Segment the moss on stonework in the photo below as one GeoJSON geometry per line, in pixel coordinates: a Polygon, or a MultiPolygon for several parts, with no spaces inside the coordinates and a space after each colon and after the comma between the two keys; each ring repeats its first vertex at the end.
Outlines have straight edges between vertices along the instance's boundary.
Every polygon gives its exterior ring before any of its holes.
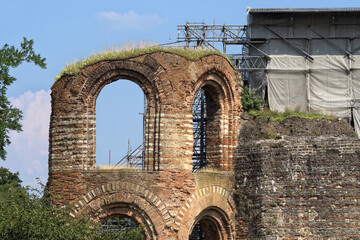
{"type": "Polygon", "coordinates": [[[226,55],[218,51],[211,50],[205,49],[195,49],[171,48],[167,48],[156,46],[141,48],[137,48],[122,50],[111,50],[103,52],[104,53],[95,54],[85,59],[83,59],[67,65],[55,78],[55,82],[63,76],[66,75],[74,75],[80,72],[81,69],[87,66],[103,60],[107,60],[124,59],[135,57],[146,54],[150,54],[156,52],[165,52],[177,54],[182,56],[189,60],[196,60],[207,55],[215,54],[222,56],[228,60],[231,65],[233,64],[226,55]]]}

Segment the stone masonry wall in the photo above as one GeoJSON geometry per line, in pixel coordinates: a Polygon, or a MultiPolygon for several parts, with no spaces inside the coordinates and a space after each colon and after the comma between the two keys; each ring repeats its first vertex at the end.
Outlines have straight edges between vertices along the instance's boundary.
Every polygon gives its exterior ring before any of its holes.
{"type": "Polygon", "coordinates": [[[238,146],[236,164],[236,191],[235,195],[238,213],[238,220],[246,222],[249,233],[249,239],[360,239],[360,143],[356,138],[340,136],[320,136],[318,137],[284,137],[280,139],[249,141],[238,146]]]}

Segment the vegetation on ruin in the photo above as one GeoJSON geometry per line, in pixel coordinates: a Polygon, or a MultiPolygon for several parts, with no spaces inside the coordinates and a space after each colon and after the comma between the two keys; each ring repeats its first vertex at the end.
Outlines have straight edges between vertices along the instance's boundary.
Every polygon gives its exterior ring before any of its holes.
{"type": "Polygon", "coordinates": [[[268,109],[262,109],[262,105],[264,102],[262,98],[256,95],[254,91],[250,90],[248,86],[244,86],[242,93],[242,100],[241,98],[242,103],[243,111],[246,112],[252,116],[257,117],[262,117],[271,121],[276,121],[281,122],[288,118],[297,117],[311,120],[318,119],[333,119],[333,117],[317,113],[309,113],[301,112],[299,108],[293,110],[287,109],[283,112],[272,111],[268,109]]]}
{"type": "Polygon", "coordinates": [[[281,122],[285,120],[286,119],[293,117],[297,117],[311,120],[320,119],[333,119],[333,117],[317,113],[308,113],[302,112],[298,109],[292,110],[287,109],[283,112],[271,111],[267,109],[262,109],[264,110],[253,110],[249,111],[249,115],[256,117],[262,117],[267,119],[271,121],[276,121],[281,122]]]}
{"type": "Polygon", "coordinates": [[[85,59],[77,60],[69,64],[56,76],[55,81],[56,81],[65,75],[74,75],[78,73],[81,69],[87,66],[103,60],[107,60],[124,59],[130,58],[161,51],[180,55],[189,60],[195,60],[199,59],[204,56],[213,54],[220,55],[224,57],[232,64],[226,55],[218,51],[206,49],[195,49],[173,48],[167,48],[158,46],[154,46],[136,47],[131,46],[129,47],[125,47],[117,48],[110,50],[106,50],[101,53],[95,54],[85,59]]]}

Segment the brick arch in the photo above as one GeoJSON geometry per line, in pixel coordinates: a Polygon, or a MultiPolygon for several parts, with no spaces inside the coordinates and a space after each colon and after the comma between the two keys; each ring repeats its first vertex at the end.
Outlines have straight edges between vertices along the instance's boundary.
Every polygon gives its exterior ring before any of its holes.
{"type": "MultiPolygon", "coordinates": [[[[158,64],[150,63],[150,56],[146,56],[142,62],[134,61],[130,59],[120,60],[107,60],[98,62],[84,67],[79,73],[74,76],[65,76],[60,79],[54,84],[52,94],[53,106],[52,121],[63,122],[69,119],[81,124],[82,135],[71,135],[73,142],[70,143],[74,149],[74,144],[82,148],[78,155],[77,159],[71,160],[67,159],[67,164],[72,163],[66,170],[83,170],[94,169],[96,162],[96,99],[104,86],[120,79],[127,79],[137,84],[143,91],[148,101],[147,109],[148,123],[146,126],[145,155],[146,160],[145,165],[148,170],[158,170],[159,158],[159,127],[161,107],[161,101],[159,91],[162,91],[161,86],[157,82],[160,74],[158,71],[162,66],[158,64]],[[150,124],[153,120],[156,124],[150,124]]],[[[51,163],[57,163],[57,158],[63,158],[62,153],[50,152],[49,160],[50,170],[51,172],[54,168],[51,163]]],[[[54,164],[56,168],[63,168],[60,164],[54,164]]],[[[50,133],[50,138],[54,134],[50,133]]]]}
{"type": "Polygon", "coordinates": [[[217,212],[222,213],[227,220],[229,225],[231,234],[234,235],[235,228],[234,225],[235,224],[232,218],[235,210],[235,205],[231,191],[228,190],[220,186],[212,185],[196,190],[185,202],[177,213],[174,225],[174,229],[178,231],[178,239],[187,239],[193,227],[196,223],[204,210],[209,209],[218,209],[217,212]]]}
{"type": "Polygon", "coordinates": [[[198,70],[195,79],[193,79],[193,85],[191,96],[192,100],[194,99],[196,94],[199,89],[205,85],[209,85],[213,87],[219,93],[217,93],[221,99],[221,103],[224,110],[232,114],[240,113],[241,103],[240,105],[241,94],[240,81],[238,80],[239,76],[238,75],[228,61],[228,60],[223,57],[210,55],[204,57],[196,62],[199,65],[206,63],[204,68],[198,66],[198,70]]]}
{"type": "Polygon", "coordinates": [[[203,57],[196,61],[196,66],[197,70],[196,77],[197,79],[202,75],[207,72],[208,72],[212,69],[216,69],[216,71],[223,73],[226,77],[227,78],[232,82],[237,76],[234,69],[229,60],[224,57],[218,55],[212,54],[203,57]]]}
{"type": "Polygon", "coordinates": [[[102,217],[98,221],[102,223],[107,220],[114,217],[124,216],[129,218],[133,220],[137,224],[143,227],[143,233],[146,239],[157,239],[158,233],[157,229],[155,229],[160,227],[154,225],[150,216],[137,205],[136,204],[120,202],[115,202],[117,203],[109,204],[102,208],[102,217]]]}
{"type": "Polygon", "coordinates": [[[135,83],[142,89],[144,93],[147,97],[150,105],[154,103],[159,97],[159,91],[163,90],[158,88],[162,86],[155,84],[157,77],[155,73],[156,71],[150,66],[145,63],[129,60],[114,60],[112,61],[105,61],[92,70],[93,66],[89,66],[82,71],[91,71],[88,76],[87,81],[82,87],[82,96],[89,101],[89,104],[94,104],[98,95],[104,86],[120,79],[126,79],[131,81],[135,83]],[[89,68],[90,70],[86,69],[89,68]]]}
{"type": "Polygon", "coordinates": [[[148,99],[147,120],[145,139],[145,169],[154,171],[172,169],[182,169],[191,171],[192,167],[191,161],[192,145],[191,137],[192,133],[190,106],[196,91],[202,85],[216,82],[223,90],[225,99],[230,99],[230,104],[226,104],[229,114],[225,114],[220,127],[224,133],[231,133],[223,136],[219,153],[226,157],[221,161],[222,170],[231,170],[231,157],[236,144],[236,135],[231,129],[238,129],[240,104],[232,103],[240,99],[234,69],[225,58],[215,54],[205,56],[195,61],[188,60],[180,55],[158,51],[151,54],[147,54],[128,59],[103,60],[87,66],[82,69],[75,75],[66,75],[60,78],[52,87],[52,110],[50,126],[50,142],[49,167],[50,175],[63,171],[86,171],[95,169],[96,159],[96,115],[95,111],[96,99],[102,88],[106,85],[118,79],[124,78],[137,83],[144,92],[148,99]],[[180,125],[185,126],[184,131],[177,131],[180,125]],[[181,152],[174,148],[174,144],[179,147],[181,152]]]}
{"type": "Polygon", "coordinates": [[[235,102],[237,97],[240,97],[239,93],[235,91],[237,91],[237,89],[233,89],[225,75],[221,72],[216,71],[216,69],[211,69],[207,72],[200,76],[196,83],[194,85],[192,96],[193,99],[195,97],[194,92],[196,93],[199,89],[205,85],[210,85],[214,87],[220,93],[218,93],[221,97],[223,102],[224,100],[226,104],[227,104],[229,109],[231,109],[235,102]]]}
{"type": "Polygon", "coordinates": [[[146,228],[148,236],[155,236],[160,234],[165,227],[170,227],[173,223],[170,217],[170,213],[166,206],[164,201],[158,196],[144,187],[135,183],[132,183],[123,181],[121,182],[114,182],[106,184],[91,190],[82,196],[76,203],[71,215],[74,216],[84,214],[89,216],[96,221],[101,221],[111,216],[124,215],[131,217],[146,228]],[[130,210],[127,213],[126,210],[130,210]]]}
{"type": "MultiPolygon", "coordinates": [[[[207,166],[222,171],[232,171],[233,165],[234,154],[237,143],[237,134],[234,132],[239,128],[240,120],[240,110],[241,106],[240,101],[240,90],[238,80],[234,77],[237,76],[226,67],[221,64],[229,65],[225,58],[221,58],[208,64],[207,67],[200,70],[197,76],[197,79],[193,79],[192,89],[189,107],[189,109],[196,95],[200,88],[204,88],[206,99],[210,99],[213,106],[218,108],[216,112],[207,111],[212,119],[208,119],[207,126],[207,132],[210,131],[207,135],[207,166]]],[[[199,62],[206,61],[206,57],[212,60],[213,56],[207,56],[199,62]]]]}
{"type": "MultiPolygon", "coordinates": [[[[88,108],[88,112],[95,113],[96,105],[96,99],[104,86],[120,79],[127,79],[137,84],[143,91],[147,99],[147,123],[154,121],[156,124],[148,124],[145,127],[146,131],[145,138],[145,168],[149,170],[157,170],[158,168],[159,155],[157,150],[159,144],[156,139],[159,139],[159,127],[161,107],[161,101],[159,91],[162,91],[161,86],[156,83],[158,77],[156,73],[160,66],[155,67],[148,64],[150,56],[147,56],[143,62],[134,61],[130,59],[124,60],[119,60],[105,61],[100,64],[93,70],[93,66],[89,66],[82,71],[86,72],[89,67],[90,71],[87,82],[83,87],[84,91],[83,95],[86,100],[88,108]]],[[[89,136],[92,137],[92,142],[95,143],[95,132],[91,131],[90,132],[89,136]]],[[[95,120],[94,123],[89,129],[95,129],[95,120]]]]}
{"type": "Polygon", "coordinates": [[[200,224],[205,235],[205,239],[212,240],[223,240],[234,239],[233,229],[230,223],[231,222],[229,218],[225,212],[221,209],[216,207],[208,207],[201,212],[195,219],[192,226],[186,234],[190,236],[196,224],[200,224]]]}
{"type": "Polygon", "coordinates": [[[49,175],[48,186],[51,194],[62,196],[53,202],[60,206],[68,202],[76,205],[72,215],[84,213],[98,220],[104,219],[112,214],[132,216],[140,222],[148,223],[154,226],[154,230],[148,230],[150,236],[154,231],[159,239],[174,239],[178,233],[173,229],[181,227],[187,232],[191,229],[194,219],[205,209],[216,209],[230,217],[233,213],[229,189],[233,186],[232,167],[231,163],[235,148],[240,118],[240,92],[234,69],[224,57],[215,54],[203,57],[197,60],[189,60],[179,55],[160,51],[125,59],[117,59],[100,61],[83,68],[78,74],[62,76],[52,87],[52,109],[50,125],[49,150],[49,175]],[[137,83],[149,98],[148,141],[150,151],[146,153],[146,171],[135,171],[128,169],[117,171],[96,171],[95,166],[95,133],[96,115],[95,110],[96,98],[103,87],[118,79],[127,79],[137,83]],[[221,154],[223,158],[220,167],[215,175],[229,180],[223,183],[211,178],[198,178],[192,172],[192,137],[193,133],[192,116],[190,109],[194,95],[199,88],[205,85],[212,88],[211,93],[217,96],[223,104],[222,118],[219,125],[222,134],[221,154]],[[187,205],[193,209],[188,211],[187,205]],[[212,187],[200,188],[208,185],[212,187]],[[188,197],[193,194],[194,199],[188,197]]]}

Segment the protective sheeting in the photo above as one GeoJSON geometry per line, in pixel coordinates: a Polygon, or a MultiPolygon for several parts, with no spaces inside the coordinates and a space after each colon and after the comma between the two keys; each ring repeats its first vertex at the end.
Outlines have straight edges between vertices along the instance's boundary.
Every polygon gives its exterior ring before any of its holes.
{"type": "Polygon", "coordinates": [[[267,11],[249,9],[248,14],[248,22],[247,39],[255,41],[248,51],[250,56],[257,56],[264,51],[270,58],[265,71],[265,77],[261,78],[261,74],[250,74],[250,87],[258,92],[267,90],[270,109],[282,112],[287,109],[321,113],[339,117],[353,118],[359,137],[360,135],[360,33],[360,13],[358,9],[351,11],[347,9],[339,9],[331,11],[321,9],[315,10],[293,10],[289,11],[281,9],[267,11]],[[346,57],[351,53],[350,58],[346,57]]]}
{"type": "Polygon", "coordinates": [[[262,12],[248,11],[248,21],[249,29],[247,33],[247,38],[260,39],[262,38],[269,39],[279,38],[278,34],[286,38],[306,39],[323,38],[339,38],[352,39],[360,36],[360,30],[359,26],[360,20],[360,11],[354,11],[350,12],[345,9],[342,11],[336,12],[314,11],[292,12],[282,12],[281,9],[276,12],[262,12]],[[322,38],[317,34],[309,30],[308,25],[323,36],[322,38]],[[277,34],[269,31],[267,27],[271,27],[277,34]]]}
{"type": "Polygon", "coordinates": [[[307,92],[306,69],[306,63],[304,59],[298,57],[294,57],[287,55],[280,56],[269,56],[272,58],[268,64],[266,77],[268,82],[268,97],[270,108],[277,111],[284,112],[287,108],[292,110],[298,109],[302,111],[307,111],[307,92]]]}
{"type": "Polygon", "coordinates": [[[357,133],[359,138],[360,138],[360,133],[359,135],[360,131],[360,108],[354,108],[353,110],[353,114],[354,126],[356,133],[357,133]]]}
{"type": "Polygon", "coordinates": [[[266,86],[267,84],[266,79],[266,75],[264,71],[262,70],[258,70],[260,71],[253,71],[250,73],[249,84],[250,85],[252,90],[256,92],[256,94],[260,96],[264,99],[265,98],[266,90],[266,86]]]}
{"type": "MultiPolygon", "coordinates": [[[[301,56],[277,55],[270,55],[271,59],[267,66],[266,77],[268,84],[268,96],[270,109],[282,112],[286,109],[294,110],[298,109],[307,112],[316,112],[328,115],[351,118],[351,108],[356,102],[360,101],[360,56],[351,56],[351,59],[341,55],[331,55],[313,56],[314,60],[310,61],[301,56]]],[[[354,117],[360,116],[355,113],[358,109],[354,109],[354,117]]],[[[357,117],[356,121],[360,121],[357,117]]]]}

